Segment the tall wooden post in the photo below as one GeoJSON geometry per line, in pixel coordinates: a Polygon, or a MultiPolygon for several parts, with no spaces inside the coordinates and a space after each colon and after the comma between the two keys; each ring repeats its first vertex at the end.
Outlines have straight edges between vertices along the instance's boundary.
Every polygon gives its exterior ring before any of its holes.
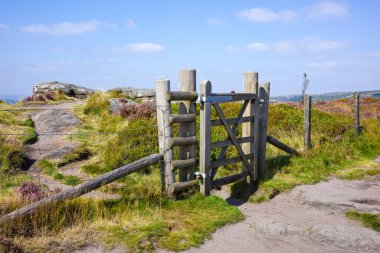
{"type": "Polygon", "coordinates": [[[304,150],[309,149],[312,147],[311,140],[311,113],[312,101],[312,97],[309,95],[305,95],[304,98],[304,150]]]}
{"type": "Polygon", "coordinates": [[[158,130],[159,142],[159,146],[160,154],[163,154],[164,159],[164,163],[161,163],[161,174],[165,173],[165,178],[161,177],[162,181],[164,179],[165,184],[165,188],[168,189],[170,185],[174,184],[174,175],[171,168],[171,162],[174,157],[173,151],[169,142],[169,141],[172,136],[171,126],[169,116],[171,113],[171,102],[167,98],[167,94],[170,90],[170,80],[165,79],[161,79],[156,81],[156,93],[157,115],[158,130]]]}
{"type": "MultiPolygon", "coordinates": [[[[179,71],[179,91],[186,91],[184,92],[192,91],[196,91],[196,69],[191,69],[187,70],[185,69],[179,71]]],[[[179,123],[179,137],[185,137],[196,136],[196,121],[191,122],[179,123]]],[[[184,160],[194,158],[196,157],[196,143],[188,146],[179,146],[179,159],[184,160]]],[[[195,101],[179,101],[179,114],[196,114],[196,105],[195,101]]],[[[179,170],[179,181],[184,182],[195,179],[196,165],[188,168],[179,170]]]]}
{"type": "Polygon", "coordinates": [[[211,190],[210,179],[210,159],[211,151],[210,147],[211,137],[211,103],[208,101],[201,101],[208,98],[211,94],[212,86],[209,81],[202,81],[201,86],[201,91],[200,95],[201,99],[200,110],[200,156],[199,167],[202,178],[200,186],[200,190],[203,195],[208,196],[211,190]]]}
{"type": "Polygon", "coordinates": [[[260,104],[259,106],[257,116],[259,121],[257,125],[259,133],[257,139],[255,139],[257,152],[257,160],[255,163],[257,167],[258,172],[258,176],[263,177],[265,173],[266,146],[267,139],[268,117],[269,102],[270,90],[270,82],[266,82],[261,85],[260,84],[258,100],[260,104]]]}
{"type": "MultiPolygon", "coordinates": [[[[258,72],[244,72],[244,78],[243,89],[244,93],[253,93],[258,94],[258,72]]],[[[254,122],[248,122],[242,124],[242,137],[247,137],[255,135],[255,126],[254,122]]],[[[247,107],[243,116],[254,116],[258,109],[259,103],[258,99],[255,100],[250,102],[250,103],[247,107]]],[[[256,152],[254,152],[254,141],[249,143],[243,143],[242,147],[244,154],[252,154],[256,155],[256,152]]],[[[249,176],[247,178],[247,182],[249,183],[254,180],[257,180],[257,171],[254,165],[255,158],[250,160],[250,164],[253,168],[254,174],[254,179],[249,176]]],[[[249,170],[243,164],[243,171],[249,170]]],[[[257,133],[258,135],[258,130],[257,133]]]]}
{"type": "Polygon", "coordinates": [[[354,92],[353,95],[355,100],[354,107],[354,121],[355,131],[357,135],[359,135],[361,131],[360,122],[360,94],[358,92],[354,92]]]}

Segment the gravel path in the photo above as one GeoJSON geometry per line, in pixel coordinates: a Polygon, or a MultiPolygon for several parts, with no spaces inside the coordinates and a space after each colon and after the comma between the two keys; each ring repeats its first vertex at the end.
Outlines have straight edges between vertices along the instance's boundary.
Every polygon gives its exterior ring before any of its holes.
{"type": "MultiPolygon", "coordinates": [[[[26,153],[31,165],[28,171],[33,178],[40,183],[48,187],[49,190],[53,191],[58,188],[65,190],[73,187],[55,180],[41,172],[36,165],[38,161],[44,158],[53,159],[57,159],[62,157],[67,154],[70,154],[74,149],[80,145],[79,143],[70,139],[67,134],[73,133],[73,128],[81,123],[81,122],[70,109],[74,106],[83,103],[83,101],[74,101],[51,105],[37,106],[35,108],[45,109],[32,114],[31,117],[35,124],[37,134],[39,135],[36,143],[28,145],[26,153]]],[[[68,165],[62,171],[65,176],[69,175],[76,176],[85,181],[91,178],[80,170],[81,163],[80,162],[68,165]]],[[[116,194],[108,194],[98,191],[94,191],[82,196],[85,197],[100,199],[116,199],[121,197],[116,194]]]]}

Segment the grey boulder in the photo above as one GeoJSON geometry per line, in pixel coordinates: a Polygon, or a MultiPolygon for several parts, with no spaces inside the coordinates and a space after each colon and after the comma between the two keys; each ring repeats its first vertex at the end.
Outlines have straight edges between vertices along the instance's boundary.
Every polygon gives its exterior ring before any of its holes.
{"type": "Polygon", "coordinates": [[[55,81],[51,81],[53,82],[49,82],[37,83],[33,88],[33,94],[41,94],[47,91],[54,91],[61,90],[68,96],[83,99],[87,98],[89,95],[95,92],[95,90],[79,86],[72,84],[62,83],[55,81]]]}

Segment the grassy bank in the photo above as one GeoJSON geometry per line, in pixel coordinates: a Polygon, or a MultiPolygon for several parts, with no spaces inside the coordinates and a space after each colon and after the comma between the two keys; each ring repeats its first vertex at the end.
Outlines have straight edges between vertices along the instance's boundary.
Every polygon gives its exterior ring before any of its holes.
{"type": "Polygon", "coordinates": [[[20,170],[26,166],[25,145],[33,143],[37,140],[37,137],[34,126],[34,122],[28,117],[28,112],[16,111],[17,107],[6,104],[7,103],[0,102],[0,192],[9,191],[14,187],[22,183],[22,178],[26,180],[28,177],[20,170]]]}

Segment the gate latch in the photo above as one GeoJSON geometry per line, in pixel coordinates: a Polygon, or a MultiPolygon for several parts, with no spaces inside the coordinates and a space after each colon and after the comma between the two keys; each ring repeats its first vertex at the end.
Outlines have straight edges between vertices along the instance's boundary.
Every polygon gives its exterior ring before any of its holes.
{"type": "Polygon", "coordinates": [[[194,173],[196,175],[196,179],[199,180],[204,180],[206,178],[206,174],[204,173],[202,173],[198,171],[194,173]]]}

